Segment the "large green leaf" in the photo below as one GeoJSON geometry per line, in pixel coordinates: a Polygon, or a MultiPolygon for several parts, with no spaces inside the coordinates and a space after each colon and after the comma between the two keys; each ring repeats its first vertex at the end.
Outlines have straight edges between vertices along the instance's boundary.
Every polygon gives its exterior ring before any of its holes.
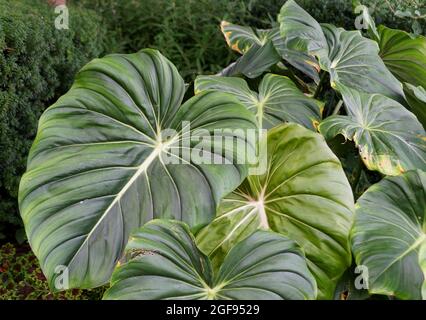
{"type": "Polygon", "coordinates": [[[373,293],[391,295],[404,299],[426,299],[426,184],[426,173],[421,170],[407,172],[402,175],[394,177],[387,177],[371,187],[357,202],[355,223],[351,232],[353,250],[357,264],[367,267],[369,291],[373,293]]]}
{"type": "Polygon", "coordinates": [[[404,94],[402,89],[402,85],[388,70],[378,55],[379,49],[376,42],[363,37],[359,31],[347,31],[341,28],[337,28],[331,25],[323,25],[322,29],[326,37],[328,45],[328,53],[326,57],[319,57],[320,63],[326,71],[330,72],[331,85],[336,88],[339,85],[345,85],[357,90],[360,90],[369,93],[379,93],[402,102],[404,101],[404,94]]]}
{"type": "Polygon", "coordinates": [[[380,55],[388,69],[402,82],[406,82],[416,86],[421,86],[426,87],[426,38],[423,36],[415,36],[400,30],[391,29],[384,26],[379,26],[379,33],[380,37],[379,39],[380,55]]]}
{"type": "Polygon", "coordinates": [[[259,128],[264,128],[269,129],[283,122],[291,122],[298,123],[310,129],[314,130],[321,117],[320,113],[323,103],[314,99],[308,97],[303,94],[289,78],[282,76],[271,74],[265,75],[260,84],[258,93],[251,90],[243,79],[232,77],[206,76],[199,76],[195,81],[195,92],[201,92],[210,90],[229,93],[234,95],[251,111],[256,115],[259,128]]]}
{"type": "Polygon", "coordinates": [[[273,44],[270,40],[266,44],[261,46],[257,44],[255,44],[242,56],[237,60],[221,71],[218,75],[223,76],[229,76],[244,75],[249,78],[256,78],[276,64],[280,61],[280,57],[273,44]]]}
{"type": "MultiPolygon", "coordinates": [[[[318,64],[314,57],[289,48],[285,39],[280,35],[280,31],[278,27],[270,29],[255,29],[230,23],[226,21],[222,21],[221,25],[221,29],[230,48],[238,52],[244,56],[240,59],[249,60],[247,56],[252,56],[250,60],[257,58],[260,60],[260,53],[253,54],[253,47],[258,48],[266,47],[262,52],[265,57],[262,60],[270,61],[269,67],[279,62],[281,57],[291,65],[305,73],[316,81],[320,80],[318,76],[319,68],[318,64]],[[274,45],[270,48],[266,49],[268,42],[274,45]],[[272,61],[274,56],[275,62],[272,61]],[[264,52],[268,52],[267,56],[264,52]]],[[[259,75],[268,68],[264,67],[257,75],[259,75]]]]}
{"type": "MultiPolygon", "coordinates": [[[[67,266],[69,274],[69,286],[86,288],[100,285],[107,282],[132,230],[154,217],[171,218],[186,221],[194,230],[207,223],[214,217],[216,206],[220,199],[239,185],[247,173],[246,166],[234,164],[236,153],[224,153],[224,147],[216,145],[218,138],[204,144],[215,158],[228,159],[228,164],[203,164],[184,159],[185,150],[200,152],[198,139],[190,139],[189,135],[199,129],[205,129],[209,135],[216,129],[256,129],[255,117],[232,96],[224,93],[208,92],[193,97],[181,106],[185,84],[173,64],[155,50],[146,49],[132,55],[112,55],[92,61],[80,71],[71,90],[44,113],[40,120],[38,133],[29,156],[27,171],[21,181],[19,197],[20,208],[29,241],[52,287],[57,276],[54,269],[60,265],[67,266]]],[[[223,135],[242,139],[231,131],[223,135]]],[[[221,138],[218,131],[214,137],[221,138]]]]}
{"type": "Polygon", "coordinates": [[[328,51],[327,41],[319,23],[294,1],[292,0],[288,0],[282,7],[278,16],[278,21],[280,25],[280,32],[282,36],[288,40],[294,50],[313,55],[326,55],[328,51]]]}
{"type": "Polygon", "coordinates": [[[354,141],[359,150],[363,161],[369,170],[376,170],[387,175],[396,175],[408,170],[419,168],[426,169],[426,142],[425,131],[414,115],[397,102],[384,96],[376,94],[372,95],[363,93],[347,88],[341,87],[346,108],[348,116],[332,116],[324,120],[319,127],[320,132],[329,140],[340,133],[346,138],[354,141]]]}
{"type": "Polygon", "coordinates": [[[426,128],[426,89],[420,86],[417,87],[408,83],[405,83],[404,90],[406,95],[407,101],[413,113],[417,116],[418,120],[422,123],[423,127],[426,128]]]}
{"type": "Polygon", "coordinates": [[[261,30],[257,29],[255,30],[250,27],[242,26],[230,23],[226,21],[221,21],[221,30],[229,47],[233,50],[241,54],[245,53],[255,44],[262,46],[266,44],[271,39],[269,30],[261,30]]]}
{"type": "Polygon", "coordinates": [[[111,288],[106,291],[103,299],[236,299],[240,300],[279,299],[314,299],[316,292],[315,280],[308,270],[305,259],[300,249],[294,242],[283,236],[272,232],[258,231],[243,241],[239,243],[230,251],[218,272],[214,275],[209,260],[196,246],[195,241],[187,226],[177,221],[155,220],[148,223],[132,236],[126,250],[131,259],[126,263],[118,267],[114,273],[111,282],[111,288]]]}
{"type": "Polygon", "coordinates": [[[379,38],[378,42],[380,47],[380,55],[388,69],[402,82],[405,83],[404,88],[405,95],[411,111],[416,115],[424,127],[426,126],[426,98],[422,99],[422,91],[426,86],[426,39],[423,35],[415,36],[400,30],[391,29],[384,26],[379,26],[379,38]]]}
{"type": "Polygon", "coordinates": [[[216,219],[197,234],[197,242],[203,252],[209,256],[217,267],[234,244],[258,229],[270,229],[285,235],[299,243],[306,254],[309,268],[317,280],[320,298],[331,298],[338,279],[350,264],[351,258],[348,236],[352,221],[353,201],[352,191],[343,171],[340,162],[328,147],[322,136],[295,124],[284,124],[269,131],[268,136],[268,172],[261,176],[249,176],[239,188],[222,200],[216,219]]]}
{"type": "Polygon", "coordinates": [[[342,85],[358,90],[370,93],[379,93],[399,101],[404,102],[404,93],[402,89],[402,85],[387,68],[379,56],[379,48],[376,42],[363,37],[359,31],[349,31],[326,24],[321,25],[292,0],[288,0],[282,8],[279,17],[281,34],[290,43],[289,47],[306,54],[315,55],[318,59],[321,69],[330,73],[330,79],[332,87],[338,88],[342,85]]]}

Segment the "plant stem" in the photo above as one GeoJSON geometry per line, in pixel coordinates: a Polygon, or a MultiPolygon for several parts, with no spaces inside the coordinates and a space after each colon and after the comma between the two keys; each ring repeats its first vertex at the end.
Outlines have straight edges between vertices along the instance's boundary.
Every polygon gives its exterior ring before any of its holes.
{"type": "Polygon", "coordinates": [[[340,110],[342,105],[343,105],[343,100],[339,100],[339,101],[336,105],[332,113],[332,115],[334,115],[338,114],[340,110]]]}
{"type": "Polygon", "coordinates": [[[326,77],[326,74],[328,74],[324,71],[322,71],[320,78],[320,80],[317,87],[313,97],[314,98],[316,99],[319,95],[323,86],[324,81],[326,77]]]}

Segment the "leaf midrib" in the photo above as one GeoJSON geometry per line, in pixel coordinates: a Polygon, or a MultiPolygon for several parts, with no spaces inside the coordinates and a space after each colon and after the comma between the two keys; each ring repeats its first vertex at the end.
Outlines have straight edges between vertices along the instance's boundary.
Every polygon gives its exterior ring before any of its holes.
{"type": "Polygon", "coordinates": [[[424,243],[426,243],[426,234],[423,233],[415,242],[402,253],[393,260],[391,261],[389,265],[384,268],[376,277],[376,280],[382,276],[385,272],[397,262],[413,251],[415,251],[418,247],[424,243]]]}
{"type": "Polygon", "coordinates": [[[165,143],[154,146],[153,144],[153,150],[149,156],[144,160],[135,173],[119,192],[114,199],[107,208],[87,235],[85,239],[79,247],[67,265],[70,266],[74,261],[74,260],[79,254],[82,249],[90,238],[93,233],[104,220],[111,210],[115,204],[119,203],[119,202],[128,189],[132,186],[134,182],[138,179],[140,175],[147,171],[151,164],[158,158],[159,158],[164,149],[170,145],[174,144],[179,137],[176,137],[165,143]]]}

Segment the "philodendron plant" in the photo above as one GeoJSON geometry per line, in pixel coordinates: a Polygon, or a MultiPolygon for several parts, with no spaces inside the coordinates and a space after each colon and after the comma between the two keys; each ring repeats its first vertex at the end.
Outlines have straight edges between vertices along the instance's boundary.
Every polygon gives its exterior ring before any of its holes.
{"type": "Polygon", "coordinates": [[[96,287],[110,283],[104,299],[321,299],[363,297],[382,295],[405,299],[426,299],[426,136],[424,128],[426,117],[426,38],[375,25],[367,10],[363,14],[369,28],[364,33],[319,23],[292,0],[288,0],[282,8],[272,29],[262,30],[222,21],[221,28],[227,43],[242,56],[217,75],[201,75],[196,78],[192,95],[173,64],[157,51],[148,49],[129,55],[111,55],[92,61],[79,72],[72,88],[42,115],[36,139],[30,151],[27,170],[20,184],[19,203],[28,239],[53,290],[96,287]],[[354,265],[363,273],[354,274],[354,265]]]}

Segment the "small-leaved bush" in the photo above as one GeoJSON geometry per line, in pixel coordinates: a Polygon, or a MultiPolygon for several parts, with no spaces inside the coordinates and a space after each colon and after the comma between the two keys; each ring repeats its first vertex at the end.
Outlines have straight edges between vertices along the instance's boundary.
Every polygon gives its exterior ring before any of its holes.
{"type": "Polygon", "coordinates": [[[43,0],[32,1],[24,0],[16,1],[0,0],[0,239],[7,237],[14,240],[16,230],[21,226],[17,205],[18,186],[20,178],[26,167],[27,154],[37,129],[37,121],[43,110],[69,89],[75,74],[84,64],[103,53],[105,49],[104,42],[107,33],[101,26],[100,17],[93,11],[70,7],[70,30],[55,30],[54,22],[57,15],[52,7],[43,0]]]}

